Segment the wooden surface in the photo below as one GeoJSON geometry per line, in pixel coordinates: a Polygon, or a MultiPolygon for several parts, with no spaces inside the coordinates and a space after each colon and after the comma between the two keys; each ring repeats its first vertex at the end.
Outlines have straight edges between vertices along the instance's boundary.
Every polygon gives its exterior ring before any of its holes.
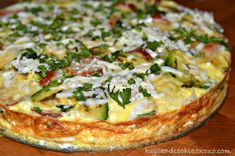
{"type": "MultiPolygon", "coordinates": [[[[150,146],[145,148],[141,148],[133,150],[121,151],[117,151],[106,153],[73,153],[68,154],[49,151],[39,149],[18,143],[7,139],[3,137],[0,138],[0,156],[68,156],[109,156],[140,156],[142,155],[151,156],[155,155],[148,152],[153,152],[159,149],[210,149],[208,150],[219,149],[230,150],[231,154],[229,155],[235,155],[235,70],[235,56],[233,55],[232,69],[231,75],[228,95],[222,107],[212,120],[211,120],[205,125],[199,129],[188,135],[179,139],[165,143],[160,145],[150,146]]],[[[235,0],[178,0],[178,2],[187,6],[194,8],[198,8],[204,10],[212,11],[215,15],[217,21],[222,25],[225,30],[225,35],[229,38],[230,42],[230,46],[233,52],[235,52],[235,0]]],[[[0,6],[4,3],[0,1],[0,6]]],[[[167,155],[175,155],[173,154],[164,154],[167,155]]]]}

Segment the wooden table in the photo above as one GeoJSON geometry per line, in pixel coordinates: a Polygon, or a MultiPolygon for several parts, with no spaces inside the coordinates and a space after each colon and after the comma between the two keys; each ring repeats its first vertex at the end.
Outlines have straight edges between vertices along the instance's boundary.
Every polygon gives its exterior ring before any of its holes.
{"type": "MultiPolygon", "coordinates": [[[[115,156],[139,156],[143,155],[150,156],[155,155],[148,152],[153,152],[159,149],[172,149],[170,148],[179,149],[221,149],[230,150],[231,154],[229,155],[235,155],[235,71],[232,70],[231,76],[230,80],[229,91],[228,95],[222,107],[212,120],[211,120],[205,125],[199,129],[188,135],[179,139],[162,144],[148,147],[131,150],[121,151],[117,151],[106,153],[73,153],[68,154],[56,152],[48,151],[32,147],[15,142],[7,139],[3,137],[0,138],[0,156],[68,156],[66,155],[73,156],[91,156],[104,156],[108,155],[115,156]]],[[[235,52],[235,0],[178,0],[178,2],[185,5],[193,8],[197,8],[214,12],[217,21],[222,25],[225,30],[225,35],[229,38],[230,42],[230,46],[233,52],[235,52]]],[[[233,54],[233,59],[232,68],[235,69],[235,57],[233,54]]],[[[0,5],[4,4],[0,1],[0,5]]]]}

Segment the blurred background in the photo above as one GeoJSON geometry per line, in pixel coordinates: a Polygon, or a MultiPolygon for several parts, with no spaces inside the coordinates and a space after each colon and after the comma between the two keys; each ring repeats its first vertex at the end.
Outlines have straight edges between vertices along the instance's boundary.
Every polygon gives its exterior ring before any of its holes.
{"type": "Polygon", "coordinates": [[[9,5],[17,2],[17,0],[0,0],[0,8],[2,8],[9,5]]]}

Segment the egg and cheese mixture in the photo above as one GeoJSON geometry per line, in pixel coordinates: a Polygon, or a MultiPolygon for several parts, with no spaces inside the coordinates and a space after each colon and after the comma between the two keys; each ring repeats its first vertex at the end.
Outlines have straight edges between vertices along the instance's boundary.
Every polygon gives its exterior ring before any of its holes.
{"type": "Polygon", "coordinates": [[[229,67],[230,54],[228,48],[227,42],[223,35],[223,30],[215,21],[211,13],[188,9],[169,0],[156,1],[152,0],[133,0],[93,1],[79,0],[61,1],[38,1],[22,2],[0,11],[0,104],[6,106],[11,110],[36,116],[44,116],[66,120],[81,120],[85,121],[104,120],[112,122],[118,122],[132,120],[138,118],[166,113],[178,109],[197,99],[222,80],[229,67]]]}

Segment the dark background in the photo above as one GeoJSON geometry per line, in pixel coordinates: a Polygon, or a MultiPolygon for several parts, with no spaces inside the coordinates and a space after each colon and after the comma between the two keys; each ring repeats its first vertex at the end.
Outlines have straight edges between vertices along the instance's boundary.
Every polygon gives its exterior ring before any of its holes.
{"type": "Polygon", "coordinates": [[[17,2],[17,0],[0,0],[0,8],[2,8],[11,4],[13,4],[17,2]]]}

